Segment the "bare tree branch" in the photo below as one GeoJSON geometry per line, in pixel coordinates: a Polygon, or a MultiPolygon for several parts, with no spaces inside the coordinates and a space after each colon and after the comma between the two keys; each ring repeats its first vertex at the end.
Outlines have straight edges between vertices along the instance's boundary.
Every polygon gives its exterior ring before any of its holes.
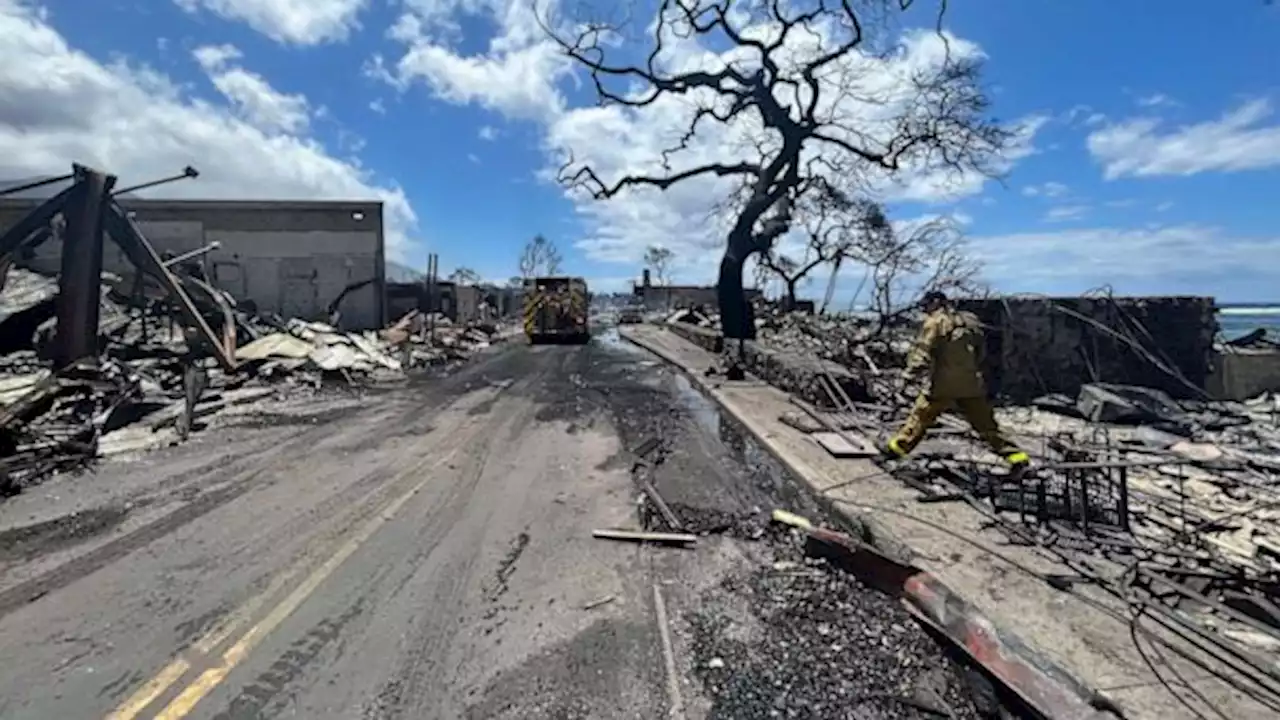
{"type": "Polygon", "coordinates": [[[661,245],[651,245],[646,251],[644,258],[644,263],[656,276],[660,285],[668,285],[668,271],[670,264],[674,257],[673,251],[661,245]]]}
{"type": "Polygon", "coordinates": [[[871,290],[869,308],[877,315],[876,333],[900,321],[917,306],[924,293],[935,290],[961,295],[979,294],[983,288],[979,278],[979,267],[965,251],[962,235],[954,222],[948,218],[937,218],[900,233],[887,224],[881,232],[867,235],[868,242],[854,250],[850,259],[866,268],[871,290]]]}
{"type": "Polygon", "coordinates": [[[540,234],[530,240],[523,248],[518,267],[522,277],[527,279],[537,276],[555,275],[559,273],[562,265],[562,257],[553,242],[540,234]]]}
{"type": "Polygon", "coordinates": [[[797,286],[808,278],[813,271],[824,265],[838,265],[857,252],[860,244],[865,245],[867,237],[880,234],[887,222],[879,204],[866,199],[852,199],[820,177],[815,177],[801,185],[802,199],[798,220],[806,240],[803,259],[797,260],[780,254],[773,248],[763,250],[759,257],[759,264],[780,277],[786,288],[786,303],[788,307],[795,307],[797,286]]]}
{"type": "Polygon", "coordinates": [[[473,285],[479,283],[481,278],[479,274],[471,268],[460,266],[455,269],[448,277],[448,279],[458,285],[473,285]]]}

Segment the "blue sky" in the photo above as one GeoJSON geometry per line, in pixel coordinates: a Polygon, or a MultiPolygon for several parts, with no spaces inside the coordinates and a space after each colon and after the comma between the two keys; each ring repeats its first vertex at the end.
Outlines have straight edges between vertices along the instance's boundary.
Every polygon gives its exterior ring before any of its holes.
{"type": "MultiPolygon", "coordinates": [[[[0,176],[21,177],[55,171],[76,159],[144,177],[163,175],[191,162],[206,175],[170,193],[220,197],[303,197],[375,195],[386,198],[396,254],[410,266],[423,266],[427,252],[439,252],[442,269],[464,264],[495,280],[513,275],[520,247],[536,232],[554,239],[566,258],[566,268],[613,290],[638,273],[644,246],[659,241],[677,251],[676,280],[709,283],[714,276],[717,231],[704,219],[714,186],[596,206],[571,199],[544,174],[554,163],[547,149],[565,145],[615,171],[652,161],[654,128],[680,118],[599,116],[583,109],[592,101],[531,23],[527,3],[492,0],[50,0],[42,3],[0,0],[0,106],[23,109],[0,111],[0,176]]],[[[1107,283],[1128,294],[1208,293],[1227,301],[1280,300],[1280,14],[1280,9],[1257,0],[1153,2],[1014,0],[952,0],[946,28],[972,52],[985,55],[996,117],[1036,128],[1004,183],[976,183],[948,193],[890,193],[893,218],[949,213],[960,220],[994,287],[1004,291],[1073,294],[1107,283]]],[[[907,30],[929,20],[918,12],[904,19],[907,30]]]]}

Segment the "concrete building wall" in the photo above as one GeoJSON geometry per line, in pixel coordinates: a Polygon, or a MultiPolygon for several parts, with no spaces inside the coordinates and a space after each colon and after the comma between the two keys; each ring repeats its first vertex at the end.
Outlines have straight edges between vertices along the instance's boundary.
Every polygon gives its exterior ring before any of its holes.
{"type": "MultiPolygon", "coordinates": [[[[648,310],[669,310],[696,308],[707,306],[714,308],[718,305],[718,292],[716,286],[667,285],[652,285],[652,277],[649,269],[643,269],[640,283],[633,284],[632,297],[648,310]]],[[[756,288],[744,288],[744,294],[747,302],[753,302],[762,297],[762,293],[756,288]]]]}
{"type": "Polygon", "coordinates": [[[1231,400],[1247,400],[1267,392],[1280,391],[1280,352],[1273,349],[1234,348],[1228,347],[1215,354],[1215,368],[1210,380],[1208,389],[1211,395],[1217,398],[1231,400]]]}
{"type": "Polygon", "coordinates": [[[1156,363],[1178,370],[1191,385],[1207,390],[1213,370],[1216,311],[1213,297],[1155,297],[1139,298],[1077,297],[1073,298],[1005,298],[960,301],[957,305],[978,315],[987,328],[986,373],[991,392],[1018,403],[1052,392],[1075,396],[1082,384],[1093,382],[1132,384],[1161,389],[1178,398],[1195,397],[1196,393],[1156,363]]]}
{"type": "Polygon", "coordinates": [[[455,321],[461,323],[472,323],[480,320],[479,306],[483,299],[482,289],[474,286],[465,285],[455,287],[455,321]]]}
{"type": "MultiPolygon", "coordinates": [[[[345,329],[371,329],[386,324],[384,233],[381,202],[267,202],[132,200],[123,202],[155,249],[180,254],[217,241],[222,246],[205,257],[204,266],[214,283],[241,301],[251,300],[260,311],[307,319],[324,319],[327,306],[347,285],[372,278],[375,282],[348,295],[341,305],[342,323],[345,329]]],[[[0,229],[9,227],[35,204],[29,200],[0,200],[0,229]]],[[[61,248],[56,240],[40,246],[30,264],[44,271],[57,270],[61,248]]],[[[116,273],[132,270],[122,251],[109,242],[103,268],[116,273]]]]}

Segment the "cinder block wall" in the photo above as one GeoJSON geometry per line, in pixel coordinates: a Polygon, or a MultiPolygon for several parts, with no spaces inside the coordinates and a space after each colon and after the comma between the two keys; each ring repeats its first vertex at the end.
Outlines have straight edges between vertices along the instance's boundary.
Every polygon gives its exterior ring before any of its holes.
{"type": "Polygon", "coordinates": [[[1196,397],[1195,392],[1170,375],[1132,346],[1138,343],[1163,364],[1178,369],[1192,385],[1206,390],[1214,365],[1213,341],[1216,330],[1216,309],[1212,297],[1076,298],[1016,298],[960,301],[959,306],[978,315],[988,328],[985,372],[992,392],[1012,402],[1024,402],[1047,393],[1076,394],[1082,384],[1096,381],[1156,387],[1180,398],[1196,397]]]}
{"type": "MultiPolygon", "coordinates": [[[[372,278],[375,282],[347,295],[341,306],[344,329],[373,329],[386,323],[384,233],[381,202],[282,201],[264,202],[157,200],[122,201],[155,249],[180,254],[218,240],[222,246],[207,255],[206,267],[213,282],[241,301],[252,300],[261,311],[306,319],[324,319],[327,306],[347,285],[372,278]]],[[[40,271],[55,272],[60,263],[61,244],[53,240],[40,247],[29,264],[40,271]]],[[[0,200],[0,230],[8,228],[36,203],[30,200],[0,200]]],[[[103,269],[118,273],[131,273],[132,267],[118,247],[108,242],[103,269]]]]}
{"type": "Polygon", "coordinates": [[[456,303],[454,320],[459,323],[471,323],[479,320],[479,306],[481,299],[481,291],[478,287],[466,285],[456,287],[456,303]]]}
{"type": "Polygon", "coordinates": [[[1280,352],[1270,349],[1229,348],[1220,353],[1215,353],[1215,368],[1209,383],[1208,389],[1215,398],[1231,400],[1246,400],[1265,393],[1280,390],[1280,352]]]}

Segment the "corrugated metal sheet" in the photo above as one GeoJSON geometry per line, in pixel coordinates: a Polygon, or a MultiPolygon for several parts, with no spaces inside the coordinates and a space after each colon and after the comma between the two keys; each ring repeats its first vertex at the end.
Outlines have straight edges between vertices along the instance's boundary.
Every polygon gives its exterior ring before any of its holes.
{"type": "Polygon", "coordinates": [[[11,316],[54,298],[58,293],[58,286],[56,280],[19,268],[11,268],[3,289],[0,293],[0,323],[11,316]]]}

